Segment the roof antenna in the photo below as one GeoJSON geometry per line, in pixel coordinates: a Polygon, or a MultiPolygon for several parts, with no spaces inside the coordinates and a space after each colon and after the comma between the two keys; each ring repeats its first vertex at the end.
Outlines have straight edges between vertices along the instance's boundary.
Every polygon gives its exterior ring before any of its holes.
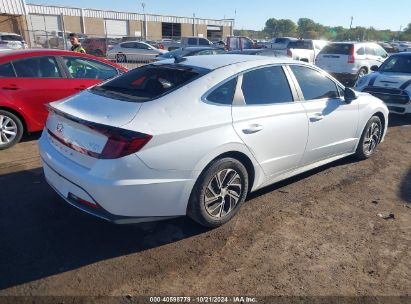
{"type": "Polygon", "coordinates": [[[180,56],[174,55],[173,57],[175,61],[174,62],[174,63],[178,63],[176,64],[183,62],[187,60],[188,59],[180,56]]]}

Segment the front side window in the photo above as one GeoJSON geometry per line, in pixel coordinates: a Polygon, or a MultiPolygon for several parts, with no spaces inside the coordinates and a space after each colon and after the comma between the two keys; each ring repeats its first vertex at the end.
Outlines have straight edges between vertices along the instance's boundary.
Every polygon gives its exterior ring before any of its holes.
{"type": "Polygon", "coordinates": [[[237,83],[237,78],[234,78],[226,82],[214,90],[207,96],[207,100],[214,103],[222,104],[231,105],[233,100],[237,83]]]}
{"type": "Polygon", "coordinates": [[[141,43],[138,43],[136,44],[138,49],[142,49],[146,50],[150,49],[150,47],[146,45],[141,43]]]}
{"type": "Polygon", "coordinates": [[[0,78],[2,77],[6,78],[15,77],[15,73],[14,72],[13,67],[9,61],[8,63],[0,64],[0,78]]]}
{"type": "Polygon", "coordinates": [[[209,45],[209,43],[206,39],[202,38],[200,38],[199,41],[199,45],[209,45]]]}
{"type": "Polygon", "coordinates": [[[146,65],[132,70],[125,74],[103,84],[92,88],[91,91],[98,94],[121,100],[133,102],[146,102],[167,94],[189,83],[209,72],[209,70],[174,64],[166,64],[162,65],[146,65]]]}
{"type": "Polygon", "coordinates": [[[136,44],[132,42],[127,42],[129,43],[122,43],[121,46],[123,48],[136,48],[136,44]]]}
{"type": "Polygon", "coordinates": [[[55,58],[50,56],[41,56],[37,57],[32,57],[13,61],[13,65],[17,75],[17,77],[28,78],[61,78],[61,74],[59,69],[55,58]]]}
{"type": "Polygon", "coordinates": [[[63,57],[63,60],[72,78],[81,79],[95,79],[104,80],[109,79],[117,75],[118,73],[117,69],[109,65],[99,62],[95,60],[91,60],[79,57],[63,57]]]}
{"type": "Polygon", "coordinates": [[[387,57],[387,53],[386,52],[383,48],[379,46],[375,46],[375,54],[380,57],[385,58],[387,57]]]}
{"type": "Polygon", "coordinates": [[[313,69],[307,67],[292,65],[290,67],[296,78],[302,91],[305,100],[311,100],[329,98],[339,98],[339,93],[337,89],[337,85],[330,79],[323,75],[319,72],[313,69]]]}
{"type": "Polygon", "coordinates": [[[248,72],[243,75],[242,89],[245,101],[245,103],[249,105],[266,104],[271,104],[291,102],[294,100],[286,77],[281,66],[270,67],[262,68],[248,72]]]}

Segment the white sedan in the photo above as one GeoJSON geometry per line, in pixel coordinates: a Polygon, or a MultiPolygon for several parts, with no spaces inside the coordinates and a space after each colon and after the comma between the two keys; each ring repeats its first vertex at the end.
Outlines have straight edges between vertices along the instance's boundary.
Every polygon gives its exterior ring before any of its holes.
{"type": "Polygon", "coordinates": [[[147,43],[139,41],[129,41],[127,42],[119,43],[112,48],[107,51],[107,57],[109,60],[113,60],[120,63],[133,62],[144,62],[142,63],[151,62],[157,56],[162,54],[167,53],[167,51],[156,48],[147,43]]]}
{"type": "Polygon", "coordinates": [[[50,104],[50,114],[39,144],[46,179],[59,195],[70,204],[88,213],[116,223],[132,223],[187,215],[204,226],[215,227],[224,224],[236,214],[248,194],[271,184],[352,154],[362,160],[370,157],[384,138],[388,123],[388,109],[382,101],[366,93],[358,93],[344,86],[318,68],[311,65],[282,58],[236,55],[215,55],[172,59],[144,66],[67,99],[50,104]]]}

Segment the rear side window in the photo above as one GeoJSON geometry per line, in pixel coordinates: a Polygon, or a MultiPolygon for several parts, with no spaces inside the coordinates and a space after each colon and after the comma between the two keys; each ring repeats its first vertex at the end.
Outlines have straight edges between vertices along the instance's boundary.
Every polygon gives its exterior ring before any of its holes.
{"type": "Polygon", "coordinates": [[[100,94],[127,101],[144,102],[158,98],[171,92],[187,84],[209,72],[209,70],[171,64],[169,65],[148,65],[132,70],[125,74],[105,83],[102,85],[94,87],[91,91],[100,94]]]}
{"type": "Polygon", "coordinates": [[[81,79],[96,79],[105,80],[113,77],[118,75],[117,69],[109,65],[100,62],[95,60],[87,59],[79,57],[63,57],[63,60],[72,78],[81,79]]]}
{"type": "Polygon", "coordinates": [[[336,84],[330,79],[326,77],[319,72],[310,68],[301,66],[290,66],[290,67],[296,78],[299,84],[303,94],[305,100],[311,100],[327,98],[339,98],[339,93],[336,84]]]}
{"type": "Polygon", "coordinates": [[[272,67],[262,68],[248,72],[243,75],[242,89],[246,104],[250,105],[263,104],[270,104],[292,102],[293,100],[292,94],[286,77],[281,66],[272,67]]]}
{"type": "Polygon", "coordinates": [[[343,44],[333,43],[335,44],[330,44],[324,47],[320,53],[323,54],[328,54],[345,55],[349,55],[351,54],[351,50],[353,47],[353,45],[351,44],[343,44]]]}
{"type": "Polygon", "coordinates": [[[197,38],[188,38],[188,43],[187,41],[188,45],[197,45],[197,38]]]}
{"type": "Polygon", "coordinates": [[[358,55],[365,55],[365,51],[364,47],[362,47],[358,49],[356,53],[358,55]]]}
{"type": "Polygon", "coordinates": [[[136,44],[133,42],[129,42],[127,43],[122,43],[121,46],[123,48],[136,48],[136,44]]]}
{"type": "Polygon", "coordinates": [[[223,84],[216,89],[207,96],[207,100],[211,102],[220,104],[231,105],[233,100],[236,86],[237,82],[237,78],[234,78],[229,81],[223,84]]]}
{"type": "Polygon", "coordinates": [[[61,78],[61,74],[59,69],[55,58],[50,56],[42,56],[38,57],[32,57],[13,61],[13,65],[17,75],[17,77],[28,78],[61,78]]]}
{"type": "Polygon", "coordinates": [[[0,64],[0,77],[15,77],[15,74],[12,66],[11,63],[0,64]]]}

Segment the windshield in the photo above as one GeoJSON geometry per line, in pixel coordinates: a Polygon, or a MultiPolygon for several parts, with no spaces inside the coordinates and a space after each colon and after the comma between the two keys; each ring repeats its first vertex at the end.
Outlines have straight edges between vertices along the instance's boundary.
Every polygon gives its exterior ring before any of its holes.
{"type": "Polygon", "coordinates": [[[4,41],[18,41],[22,42],[23,40],[21,36],[15,35],[1,35],[1,39],[4,41]]]}
{"type": "Polygon", "coordinates": [[[384,64],[380,66],[379,71],[382,72],[386,72],[407,73],[411,73],[411,55],[402,55],[400,56],[392,56],[385,61],[384,64]]]}
{"type": "Polygon", "coordinates": [[[313,49],[312,42],[310,41],[299,40],[297,41],[292,41],[288,44],[288,48],[293,49],[313,49]]]}
{"type": "Polygon", "coordinates": [[[91,92],[109,97],[126,101],[132,101],[143,102],[155,99],[165,95],[185,85],[209,72],[210,70],[175,64],[167,64],[162,65],[147,65],[133,70],[103,84],[92,88],[91,92]]]}

